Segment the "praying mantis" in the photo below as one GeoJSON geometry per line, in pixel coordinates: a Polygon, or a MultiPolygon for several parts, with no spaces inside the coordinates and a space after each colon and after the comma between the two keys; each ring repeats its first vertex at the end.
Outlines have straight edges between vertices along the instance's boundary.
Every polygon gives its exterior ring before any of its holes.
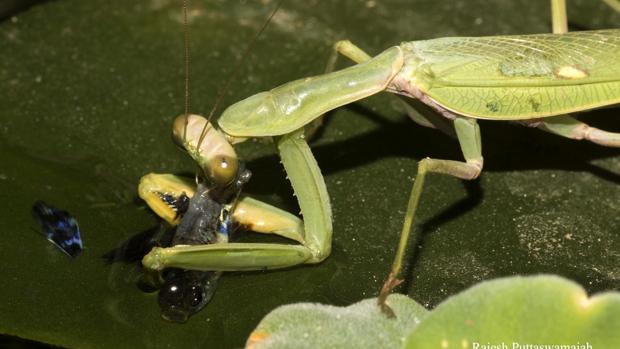
{"type": "MultiPolygon", "coordinates": [[[[275,234],[294,240],[297,244],[235,243],[224,241],[206,245],[181,245],[165,248],[155,248],[143,258],[143,265],[148,269],[158,271],[169,268],[203,271],[236,271],[284,268],[301,264],[318,264],[330,255],[332,228],[331,207],[323,177],[308,145],[304,128],[321,118],[326,112],[383,91],[417,99],[437,111],[434,116],[412,117],[414,122],[425,127],[446,128],[456,134],[465,161],[426,158],[420,161],[408,204],[397,251],[389,274],[379,294],[378,302],[384,312],[392,314],[386,302],[387,296],[398,283],[407,244],[427,173],[439,173],[466,180],[476,179],[484,168],[478,119],[514,121],[571,139],[582,139],[606,146],[620,147],[620,134],[594,128],[566,114],[620,103],[620,30],[591,31],[567,33],[564,2],[553,0],[554,34],[507,36],[444,38],[403,43],[372,57],[349,41],[337,41],[325,75],[294,81],[255,95],[230,106],[219,118],[217,127],[203,116],[186,113],[178,117],[173,124],[173,137],[200,166],[208,183],[217,188],[228,187],[238,175],[239,162],[232,146],[249,138],[272,137],[301,209],[303,220],[272,206],[247,197],[238,198],[230,208],[232,220],[259,233],[275,234]],[[339,53],[358,64],[339,71],[333,71],[339,53]]],[[[172,224],[178,224],[181,220],[162,195],[194,197],[195,189],[192,183],[172,175],[149,174],[141,180],[139,194],[160,217],[172,224]]]]}

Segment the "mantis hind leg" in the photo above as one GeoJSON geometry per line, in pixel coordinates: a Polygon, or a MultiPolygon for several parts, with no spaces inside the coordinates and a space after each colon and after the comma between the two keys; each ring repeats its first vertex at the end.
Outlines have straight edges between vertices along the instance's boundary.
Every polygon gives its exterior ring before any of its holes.
{"type": "Polygon", "coordinates": [[[440,173],[466,180],[476,179],[482,171],[483,161],[481,150],[480,130],[475,119],[457,117],[454,121],[454,125],[461,149],[466,162],[426,158],[419,162],[417,173],[409,199],[398,247],[389,275],[382,288],[377,301],[383,312],[392,318],[395,314],[386,303],[387,296],[391,293],[392,289],[402,282],[398,277],[401,271],[405,252],[422,192],[425,178],[427,173],[440,173]]]}
{"type": "Polygon", "coordinates": [[[620,133],[610,132],[593,127],[570,116],[563,115],[544,119],[535,126],[540,129],[564,137],[576,140],[586,140],[601,145],[611,147],[620,147],[620,133]]]}

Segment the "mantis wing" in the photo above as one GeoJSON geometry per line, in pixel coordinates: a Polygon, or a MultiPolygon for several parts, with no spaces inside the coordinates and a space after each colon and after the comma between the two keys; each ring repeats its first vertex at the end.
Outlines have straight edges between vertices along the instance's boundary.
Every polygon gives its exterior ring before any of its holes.
{"type": "Polygon", "coordinates": [[[445,38],[407,43],[402,45],[405,52],[412,52],[406,56],[406,63],[414,66],[412,76],[415,86],[445,108],[461,115],[486,119],[529,119],[569,113],[613,104],[620,103],[620,30],[604,30],[555,34],[479,37],[445,38]]]}

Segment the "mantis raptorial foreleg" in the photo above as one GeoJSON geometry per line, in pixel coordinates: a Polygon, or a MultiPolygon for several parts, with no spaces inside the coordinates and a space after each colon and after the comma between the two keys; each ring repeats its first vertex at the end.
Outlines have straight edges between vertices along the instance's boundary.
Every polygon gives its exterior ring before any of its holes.
{"type": "MultiPolygon", "coordinates": [[[[304,218],[303,230],[296,219],[291,219],[278,227],[261,232],[278,234],[298,241],[303,245],[256,243],[224,243],[205,245],[179,245],[167,248],[155,248],[143,258],[143,264],[154,271],[172,267],[189,270],[210,271],[239,271],[283,268],[304,263],[318,263],[329,255],[331,248],[331,209],[323,178],[307,144],[304,139],[302,129],[277,138],[277,146],[285,169],[289,176],[304,218]]],[[[251,223],[254,230],[261,229],[257,224],[257,217],[263,217],[274,209],[264,203],[262,208],[258,203],[245,200],[245,207],[261,213],[245,217],[239,212],[240,206],[236,207],[233,213],[235,220],[240,223],[251,223]]],[[[282,215],[291,215],[284,212],[274,214],[275,219],[281,219],[282,215]]],[[[244,200],[240,202],[243,208],[244,200]]]]}
{"type": "MultiPolygon", "coordinates": [[[[333,46],[333,50],[326,65],[325,74],[328,74],[334,71],[336,66],[337,60],[339,55],[342,55],[352,60],[357,63],[361,63],[373,58],[348,40],[342,40],[337,42],[333,46]]],[[[311,139],[321,126],[325,115],[321,115],[305,126],[305,134],[307,139],[311,139]]]]}
{"type": "MultiPolygon", "coordinates": [[[[325,73],[332,72],[335,68],[338,57],[341,55],[346,57],[358,64],[369,60],[373,58],[360,48],[348,40],[340,40],[333,45],[333,49],[328,61],[325,73]]],[[[443,116],[438,116],[436,113],[424,115],[419,114],[417,111],[412,110],[411,99],[404,97],[399,99],[408,115],[415,123],[424,127],[435,128],[440,130],[447,134],[453,135],[452,125],[449,124],[443,116]]]]}
{"type": "Polygon", "coordinates": [[[261,201],[248,197],[243,196],[238,200],[233,213],[233,221],[247,229],[257,233],[270,234],[278,235],[298,242],[302,244],[305,242],[303,223],[298,217],[261,201]]]}
{"type": "MultiPolygon", "coordinates": [[[[235,224],[258,233],[278,235],[301,243],[305,242],[303,224],[299,218],[285,211],[250,197],[242,195],[236,202],[232,211],[232,217],[235,224]]],[[[195,184],[192,179],[171,174],[162,174],[150,173],[141,178],[138,191],[141,198],[150,206],[153,211],[172,226],[180,224],[180,215],[177,211],[178,202],[180,197],[185,196],[188,201],[195,193],[195,184]]]]}
{"type": "MultiPolygon", "coordinates": [[[[333,50],[326,65],[325,74],[334,72],[337,61],[339,55],[342,55],[352,60],[357,63],[361,63],[371,59],[372,57],[348,40],[343,40],[336,42],[333,46],[333,50]]],[[[305,126],[305,134],[307,139],[311,139],[323,123],[324,114],[305,126]]]]}

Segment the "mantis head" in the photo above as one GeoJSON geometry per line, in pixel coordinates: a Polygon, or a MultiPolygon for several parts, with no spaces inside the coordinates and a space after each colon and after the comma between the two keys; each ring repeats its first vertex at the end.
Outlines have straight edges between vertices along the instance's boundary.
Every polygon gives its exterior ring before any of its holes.
{"type": "Polygon", "coordinates": [[[190,114],[188,115],[182,115],[176,118],[173,125],[173,132],[172,136],[175,143],[187,151],[193,159],[197,162],[204,172],[205,176],[214,184],[220,186],[224,186],[230,183],[235,179],[239,166],[239,164],[235,150],[227,140],[224,134],[218,130],[205,118],[199,115],[190,114]]]}

